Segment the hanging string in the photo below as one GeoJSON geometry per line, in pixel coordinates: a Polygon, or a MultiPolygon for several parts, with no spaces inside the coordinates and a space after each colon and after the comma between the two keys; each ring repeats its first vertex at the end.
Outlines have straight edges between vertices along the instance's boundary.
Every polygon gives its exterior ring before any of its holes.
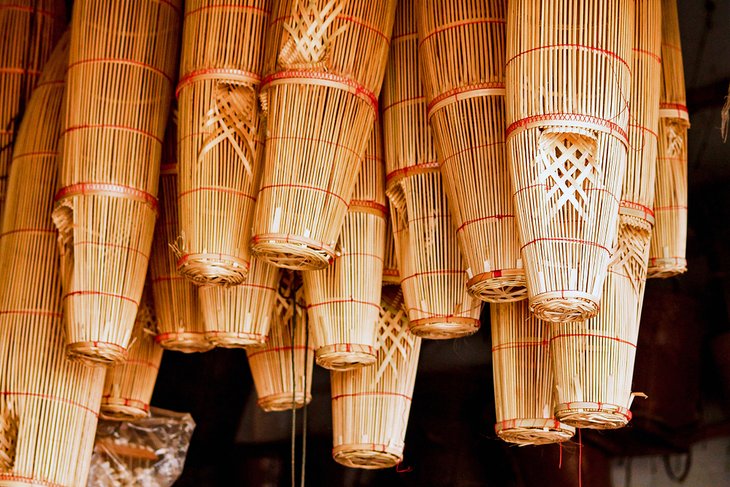
{"type": "Polygon", "coordinates": [[[562,469],[563,457],[563,447],[562,443],[558,443],[559,451],[559,469],[562,469]]]}
{"type": "Polygon", "coordinates": [[[288,321],[289,326],[291,353],[291,365],[292,397],[291,410],[292,412],[291,419],[291,486],[296,487],[296,375],[295,352],[294,346],[295,340],[295,329],[297,324],[296,309],[296,293],[294,289],[294,275],[290,274],[290,283],[287,295],[283,293],[284,298],[290,301],[290,306],[291,314],[288,321]]]}
{"type": "Polygon", "coordinates": [[[578,473],[578,477],[579,487],[582,487],[582,450],[583,448],[581,434],[581,428],[578,428],[578,438],[579,450],[578,473]]]}
{"type": "Polygon", "coordinates": [[[307,436],[307,414],[308,404],[306,395],[307,395],[307,374],[310,350],[309,349],[309,337],[308,320],[305,316],[304,320],[305,334],[304,363],[303,396],[304,405],[303,408],[303,420],[302,443],[302,453],[300,477],[300,487],[305,487],[306,448],[307,436]]]}

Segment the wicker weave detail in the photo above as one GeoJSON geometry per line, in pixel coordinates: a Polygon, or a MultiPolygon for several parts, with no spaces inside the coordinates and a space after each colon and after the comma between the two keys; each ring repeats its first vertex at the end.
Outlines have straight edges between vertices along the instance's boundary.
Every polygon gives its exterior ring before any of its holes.
{"type": "Polygon", "coordinates": [[[17,439],[18,427],[18,418],[12,407],[12,403],[4,399],[0,409],[0,471],[8,471],[12,470],[15,458],[15,448],[17,439]]]}
{"type": "Polygon", "coordinates": [[[279,57],[279,63],[287,69],[326,68],[326,64],[330,42],[348,28],[348,24],[344,24],[337,29],[331,32],[332,24],[343,9],[348,0],[331,0],[320,8],[316,0],[298,0],[294,7],[294,12],[290,20],[284,23],[284,29],[290,35],[282,47],[279,57]]]}

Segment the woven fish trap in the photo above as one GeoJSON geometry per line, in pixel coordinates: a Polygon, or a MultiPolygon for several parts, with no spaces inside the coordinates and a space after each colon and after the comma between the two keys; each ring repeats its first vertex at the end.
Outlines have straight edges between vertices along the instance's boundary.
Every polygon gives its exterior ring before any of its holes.
{"type": "Polygon", "coordinates": [[[395,10],[395,0],[384,1],[376,8],[366,0],[282,0],[275,5],[267,41],[266,77],[262,84],[262,104],[268,114],[264,171],[258,195],[251,248],[255,255],[277,266],[305,270],[324,269],[335,256],[335,246],[343,224],[372,127],[378,113],[378,97],[385,67],[395,10]]]}
{"type": "Polygon", "coordinates": [[[44,65],[66,27],[66,6],[64,0],[5,0],[0,3],[0,216],[2,214],[16,133],[32,92],[37,83],[44,65]]]}
{"type": "Polygon", "coordinates": [[[178,170],[175,134],[175,124],[169,123],[164,143],[159,186],[159,215],[156,225],[151,258],[149,267],[150,280],[157,318],[157,335],[154,340],[163,348],[187,353],[208,351],[214,345],[206,338],[202,311],[199,304],[197,287],[177,272],[176,265],[176,258],[170,247],[179,234],[179,225],[177,199],[177,186],[178,170]]]}
{"type": "Polygon", "coordinates": [[[410,5],[405,13],[408,18],[401,47],[393,42],[391,62],[415,61],[413,54],[403,54],[403,50],[418,51],[423,69],[424,90],[428,103],[427,116],[433,131],[441,170],[460,246],[467,262],[469,278],[467,285],[471,294],[485,301],[502,302],[519,300],[527,298],[526,279],[520,255],[520,245],[504,137],[505,121],[504,101],[506,0],[444,2],[429,0],[420,3],[417,20],[410,5]],[[412,38],[418,20],[419,39],[412,38]]]}
{"type": "Polygon", "coordinates": [[[275,300],[275,308],[272,314],[271,326],[266,344],[257,348],[248,348],[246,351],[258,399],[258,404],[265,412],[289,410],[302,407],[311,401],[312,372],[314,363],[314,346],[312,342],[307,320],[306,304],[301,286],[301,278],[288,270],[282,274],[275,300]]]}
{"type": "MultiPolygon", "coordinates": [[[[396,245],[392,227],[389,217],[385,231],[385,250],[383,266],[383,285],[400,285],[400,277],[397,260],[396,251],[396,245]]],[[[390,210],[388,210],[388,214],[390,214],[390,210]]]]}
{"type": "Polygon", "coordinates": [[[377,123],[372,132],[372,136],[337,244],[337,255],[326,269],[303,273],[303,281],[313,338],[317,344],[316,360],[319,365],[330,370],[345,370],[374,364],[376,357],[376,341],[380,303],[386,232],[385,180],[380,129],[377,123]]]}
{"type": "Polygon", "coordinates": [[[589,2],[518,0],[510,3],[508,9],[507,69],[506,74],[507,148],[512,170],[513,186],[531,309],[543,320],[557,322],[586,319],[598,313],[601,292],[617,228],[619,205],[626,166],[634,15],[634,2],[629,0],[589,2]]]}
{"type": "Polygon", "coordinates": [[[654,201],[656,174],[659,115],[659,99],[662,69],[661,62],[661,0],[642,0],[635,2],[635,22],[632,73],[631,107],[628,131],[629,143],[626,172],[620,206],[620,212],[623,221],[649,231],[654,225],[654,201]]]}
{"type": "Polygon", "coordinates": [[[555,414],[558,420],[576,427],[598,429],[610,429],[624,427],[631,418],[630,406],[635,395],[631,389],[645,282],[650,232],[626,223],[620,225],[617,249],[613,255],[603,293],[600,313],[595,317],[583,322],[551,323],[551,348],[557,395],[555,414]]]}
{"type": "Polygon", "coordinates": [[[145,417],[149,414],[150,402],[154,389],[162,357],[163,350],[155,341],[157,321],[151,295],[146,289],[142,302],[139,307],[128,351],[128,357],[125,363],[112,366],[107,369],[102,398],[100,414],[102,418],[121,421],[126,420],[133,420],[145,417]]]}
{"type": "Polygon", "coordinates": [[[333,435],[333,458],[339,463],[348,467],[368,469],[390,468],[402,461],[406,431],[416,376],[421,340],[409,331],[407,314],[403,306],[402,291],[396,287],[388,287],[383,289],[378,328],[378,360],[373,366],[355,370],[332,372],[331,377],[333,435]]]}
{"type": "Polygon", "coordinates": [[[204,315],[206,338],[218,347],[229,348],[238,348],[261,345],[266,343],[276,299],[277,286],[280,279],[279,269],[253,257],[245,283],[233,286],[206,285],[199,288],[200,303],[204,315]]]}
{"type": "Polygon", "coordinates": [[[60,183],[53,218],[59,232],[69,357],[91,363],[108,364],[124,360],[146,275],[155,222],[162,142],[172,94],[172,78],[177,60],[179,1],[141,0],[132,5],[120,0],[101,2],[82,0],[74,4],[67,88],[64,104],[69,107],[63,121],[60,183]]]}
{"type": "Polygon", "coordinates": [[[553,411],[555,382],[551,365],[549,325],[539,320],[530,312],[528,301],[490,304],[492,343],[492,357],[496,414],[495,432],[504,441],[520,445],[539,445],[565,441],[574,436],[575,429],[555,419],[553,411]]]}
{"type": "Polygon", "coordinates": [[[270,0],[196,0],[186,2],[181,53],[180,81],[177,88],[180,122],[178,134],[179,146],[179,186],[180,238],[178,242],[179,271],[188,278],[200,284],[239,284],[243,282],[250,265],[249,240],[263,153],[262,126],[256,93],[262,77],[265,32],[270,13],[270,0]]]}
{"type": "Polygon", "coordinates": [[[0,429],[0,486],[34,485],[74,487],[86,484],[103,383],[103,370],[89,368],[67,361],[65,354],[65,332],[61,316],[62,302],[55,229],[50,219],[58,169],[56,157],[58,138],[61,128],[61,107],[65,87],[64,78],[68,57],[68,35],[61,39],[44,68],[37,87],[29,101],[17,135],[10,173],[3,226],[0,235],[0,268],[13,278],[13,286],[0,286],[0,429]]]}
{"type": "Polygon", "coordinates": [[[686,101],[685,85],[677,7],[675,0],[662,0],[662,80],[659,115],[659,135],[654,210],[656,221],[651,243],[648,274],[648,278],[666,278],[686,272],[687,206],[688,202],[687,179],[688,142],[687,134],[690,124],[686,101]]]}

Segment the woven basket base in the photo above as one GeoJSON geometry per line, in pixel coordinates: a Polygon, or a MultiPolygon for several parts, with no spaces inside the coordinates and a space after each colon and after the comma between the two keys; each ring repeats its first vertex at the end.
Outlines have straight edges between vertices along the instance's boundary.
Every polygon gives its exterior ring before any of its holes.
{"type": "Polygon", "coordinates": [[[321,347],[316,350],[316,363],[327,370],[341,371],[350,370],[371,365],[377,361],[377,355],[372,346],[352,344],[349,351],[343,350],[341,346],[332,345],[321,347]]]}
{"type": "Polygon", "coordinates": [[[165,333],[164,338],[156,341],[163,349],[185,353],[190,353],[205,352],[211,350],[215,345],[203,335],[197,333],[176,332],[172,333],[165,333]]]}
{"type": "Polygon", "coordinates": [[[480,329],[480,323],[479,319],[447,317],[445,318],[429,318],[410,321],[409,330],[415,335],[423,338],[432,339],[450,339],[464,337],[474,334],[480,329]]]}
{"type": "Polygon", "coordinates": [[[201,285],[211,284],[216,285],[234,285],[244,283],[250,266],[249,263],[231,256],[231,257],[222,256],[217,254],[188,254],[183,256],[181,260],[183,263],[179,265],[177,269],[179,273],[196,284],[201,285]]]}
{"type": "Polygon", "coordinates": [[[599,310],[599,303],[594,297],[584,293],[573,293],[575,296],[557,297],[555,293],[545,293],[536,296],[530,300],[530,308],[536,317],[544,321],[562,323],[573,321],[584,321],[595,316],[599,310]]]}
{"type": "Polygon", "coordinates": [[[274,266],[295,270],[318,270],[326,268],[334,256],[334,252],[319,246],[312,244],[306,244],[289,242],[286,237],[267,237],[266,240],[256,239],[254,244],[252,240],[251,250],[256,257],[265,261],[274,266]]]}
{"type": "Polygon", "coordinates": [[[226,348],[246,348],[257,347],[265,344],[267,339],[265,335],[250,333],[228,332],[217,331],[213,333],[208,332],[205,336],[215,347],[226,348]]]}
{"type": "Polygon", "coordinates": [[[575,432],[573,429],[551,428],[521,427],[500,430],[497,434],[503,441],[520,445],[542,445],[562,442],[568,440],[574,436],[575,432]]]}
{"type": "Polygon", "coordinates": [[[527,286],[525,274],[512,276],[492,277],[492,273],[483,273],[475,276],[467,282],[467,290],[470,295],[482,301],[489,302],[509,302],[520,301],[527,298],[527,286]]]}
{"type": "MultiPolygon", "coordinates": [[[[293,394],[289,392],[284,393],[274,394],[259,398],[258,404],[265,412],[284,411],[288,411],[292,409],[293,394]]],[[[300,408],[304,406],[305,402],[303,393],[297,392],[295,400],[295,408],[300,408]]],[[[311,394],[307,394],[306,399],[307,405],[311,400],[311,394]]]]}
{"type": "Polygon", "coordinates": [[[575,408],[571,409],[563,404],[556,407],[556,418],[560,421],[564,423],[577,428],[600,429],[617,429],[626,426],[630,419],[630,413],[623,412],[615,409],[597,408],[575,408]]]}
{"type": "Polygon", "coordinates": [[[647,271],[647,278],[668,278],[687,272],[687,263],[686,259],[651,259],[647,271]]]}
{"type": "Polygon", "coordinates": [[[69,360],[93,367],[107,366],[124,363],[127,359],[127,350],[115,344],[99,342],[75,342],[66,345],[66,353],[69,360]]]}
{"type": "Polygon", "coordinates": [[[131,421],[147,417],[148,413],[145,409],[138,407],[121,404],[114,404],[102,403],[99,415],[101,418],[109,420],[122,421],[131,421]]]}
{"type": "Polygon", "coordinates": [[[336,447],[333,451],[333,457],[336,462],[347,467],[353,468],[370,469],[377,469],[390,468],[396,466],[402,459],[402,451],[399,452],[375,451],[371,449],[366,445],[343,445],[336,447]]]}

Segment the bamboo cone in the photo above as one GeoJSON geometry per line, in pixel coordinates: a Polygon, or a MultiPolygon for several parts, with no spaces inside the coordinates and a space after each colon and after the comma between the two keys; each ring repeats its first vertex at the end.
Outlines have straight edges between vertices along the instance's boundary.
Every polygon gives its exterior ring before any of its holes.
{"type": "Polygon", "coordinates": [[[572,426],[597,429],[623,428],[631,418],[630,406],[636,394],[632,393],[631,387],[646,276],[646,265],[649,249],[649,232],[624,223],[620,229],[617,249],[613,255],[603,292],[601,313],[587,321],[561,324],[551,323],[551,350],[556,381],[557,403],[555,414],[559,420],[572,426]]]}
{"type": "Polygon", "coordinates": [[[588,319],[597,313],[612,248],[617,233],[620,194],[625,172],[628,141],[627,134],[631,83],[630,68],[633,40],[634,0],[611,0],[584,2],[572,0],[516,0],[509,3],[507,25],[507,147],[510,160],[524,265],[526,269],[531,309],[543,320],[557,322],[588,319]]]}
{"type": "Polygon", "coordinates": [[[176,149],[176,124],[169,122],[164,145],[160,175],[159,198],[159,217],[157,221],[150,264],[150,272],[152,292],[157,313],[157,334],[155,341],[163,348],[187,353],[208,351],[214,345],[206,338],[202,312],[199,304],[197,287],[178,273],[176,269],[176,259],[170,247],[179,234],[179,222],[177,208],[177,185],[178,169],[176,149]]]}
{"type": "Polygon", "coordinates": [[[263,347],[246,349],[260,408],[267,412],[288,410],[293,408],[300,408],[311,401],[311,389],[314,352],[314,345],[307,335],[308,329],[306,307],[297,276],[292,272],[283,272],[276,297],[275,309],[272,314],[272,323],[267,342],[263,347]],[[296,306],[291,293],[296,295],[296,306]]]}
{"type": "Polygon", "coordinates": [[[266,77],[262,84],[262,103],[268,112],[265,160],[262,183],[258,196],[252,242],[252,253],[278,266],[306,270],[324,269],[335,255],[335,245],[345,218],[361,162],[378,109],[377,102],[386,62],[396,4],[395,0],[385,0],[376,8],[367,0],[281,0],[275,5],[267,41],[266,77]]]}
{"type": "MultiPolygon", "coordinates": [[[[527,298],[526,279],[520,256],[520,248],[504,134],[505,123],[504,102],[506,0],[435,1],[420,1],[418,16],[419,39],[413,38],[416,22],[415,14],[406,15],[402,43],[420,44],[419,53],[423,68],[424,89],[428,103],[427,117],[432,128],[441,172],[461,250],[467,261],[469,279],[467,286],[471,294],[484,301],[497,302],[521,300],[527,298]]],[[[405,55],[394,44],[391,53],[393,62],[405,55]]],[[[413,11],[412,2],[400,3],[405,12],[413,11]]]]}
{"type": "Polygon", "coordinates": [[[238,348],[261,345],[266,343],[276,299],[277,284],[279,280],[279,269],[255,258],[251,258],[251,267],[245,282],[239,285],[226,287],[210,285],[199,287],[200,301],[204,316],[206,336],[215,346],[227,348],[238,348]]]}
{"type": "Polygon", "coordinates": [[[61,314],[62,301],[55,230],[50,218],[58,168],[56,156],[62,116],[61,109],[69,48],[68,34],[60,40],[44,69],[18,132],[8,186],[7,201],[0,240],[0,267],[11,285],[0,286],[0,408],[0,486],[32,485],[76,487],[86,484],[103,384],[103,371],[68,362],[64,351],[66,340],[61,314]]]}
{"type": "Polygon", "coordinates": [[[101,405],[101,416],[105,419],[121,421],[139,419],[145,417],[149,414],[149,405],[157,378],[163,350],[155,341],[157,322],[149,291],[145,291],[137,315],[129,348],[128,360],[123,364],[116,365],[107,369],[101,405]]]}
{"type": "Polygon", "coordinates": [[[239,284],[244,281],[250,264],[249,245],[255,200],[263,153],[263,145],[259,132],[262,127],[258,109],[257,92],[262,76],[265,32],[270,13],[270,0],[191,0],[186,2],[181,58],[180,81],[177,90],[180,120],[178,135],[180,159],[179,176],[180,193],[179,202],[181,233],[179,243],[179,271],[188,278],[200,284],[239,284]]]}
{"type": "Polygon", "coordinates": [[[567,441],[575,434],[575,429],[556,420],[553,413],[555,383],[550,354],[550,327],[530,313],[528,303],[524,302],[496,303],[490,305],[492,338],[492,355],[496,417],[495,432],[504,441],[521,445],[537,445],[567,441]]]}
{"type": "Polygon", "coordinates": [[[64,118],[60,184],[53,216],[59,232],[69,357],[93,364],[124,361],[145,279],[154,230],[161,149],[171,95],[178,36],[179,0],[141,0],[131,3],[119,0],[78,0],[74,5],[66,103],[70,108],[64,118]]]}
{"type": "Polygon", "coordinates": [[[689,127],[689,115],[686,106],[686,97],[680,34],[676,0],[662,0],[662,81],[659,116],[659,141],[654,209],[656,221],[652,235],[648,274],[648,278],[665,278],[686,272],[687,204],[687,131],[689,127]]]}
{"type": "Polygon", "coordinates": [[[388,218],[385,230],[385,250],[383,268],[383,285],[399,285],[400,281],[396,252],[396,245],[392,227],[388,218]]]}
{"type": "Polygon", "coordinates": [[[349,467],[369,469],[388,468],[397,465],[403,458],[404,442],[419,358],[421,339],[409,333],[407,314],[403,306],[402,292],[399,288],[390,287],[383,290],[378,328],[378,360],[373,366],[349,371],[331,373],[333,433],[334,440],[333,457],[338,463],[349,467]]]}
{"type": "Polygon", "coordinates": [[[7,182],[16,134],[28,101],[41,73],[44,65],[66,27],[66,15],[65,0],[0,0],[0,216],[3,212],[7,182]]]}
{"type": "Polygon", "coordinates": [[[380,126],[376,123],[373,129],[371,138],[338,242],[338,255],[327,269],[303,273],[303,281],[313,338],[317,344],[316,360],[319,365],[330,370],[344,370],[373,364],[376,359],[376,340],[384,259],[386,218],[384,164],[380,126]]]}

